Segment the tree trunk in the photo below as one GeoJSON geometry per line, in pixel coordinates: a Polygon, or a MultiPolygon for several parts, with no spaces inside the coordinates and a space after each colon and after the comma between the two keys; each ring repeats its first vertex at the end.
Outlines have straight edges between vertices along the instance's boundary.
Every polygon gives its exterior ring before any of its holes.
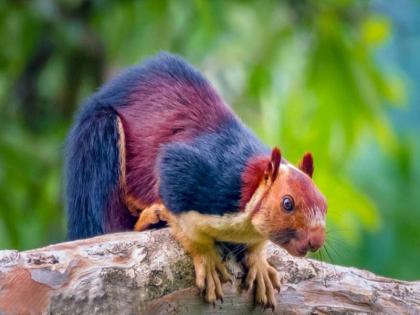
{"type": "MultiPolygon", "coordinates": [[[[0,251],[0,314],[135,314],[257,314],[265,312],[259,307],[253,306],[252,292],[241,292],[238,288],[244,273],[241,265],[228,260],[228,268],[236,277],[234,284],[224,284],[225,298],[223,304],[209,305],[204,303],[194,285],[194,272],[191,260],[173,239],[167,229],[137,233],[132,232],[105,235],[89,239],[52,245],[44,248],[22,252],[12,250],[0,251]]],[[[399,314],[420,314],[420,282],[407,282],[380,277],[366,271],[327,264],[309,259],[294,258],[271,243],[267,248],[269,260],[277,269],[282,280],[281,292],[277,296],[278,305],[273,314],[374,313],[399,314]]]]}

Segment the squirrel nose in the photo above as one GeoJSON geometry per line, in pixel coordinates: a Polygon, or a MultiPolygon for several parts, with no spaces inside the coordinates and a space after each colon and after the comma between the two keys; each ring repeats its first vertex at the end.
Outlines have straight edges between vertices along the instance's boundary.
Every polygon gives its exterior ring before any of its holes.
{"type": "Polygon", "coordinates": [[[318,227],[316,228],[311,230],[309,234],[308,243],[309,244],[307,244],[310,251],[314,252],[316,251],[323,246],[325,239],[325,233],[324,228],[318,227]]]}

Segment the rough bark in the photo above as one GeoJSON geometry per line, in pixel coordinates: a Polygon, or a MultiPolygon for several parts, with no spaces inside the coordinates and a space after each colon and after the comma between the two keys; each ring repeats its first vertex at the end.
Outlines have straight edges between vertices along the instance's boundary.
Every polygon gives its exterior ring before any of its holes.
{"type": "MultiPolygon", "coordinates": [[[[224,284],[225,296],[224,303],[214,306],[205,304],[194,287],[194,273],[191,260],[171,237],[167,229],[138,233],[123,233],[106,235],[90,239],[58,244],[39,249],[22,252],[8,250],[0,252],[0,314],[178,314],[257,314],[265,312],[259,307],[254,307],[251,292],[239,292],[239,285],[244,273],[240,265],[229,260],[228,267],[236,277],[234,284],[224,284]]],[[[408,282],[380,277],[366,271],[327,264],[309,259],[294,258],[270,243],[267,249],[270,262],[277,268],[282,279],[282,290],[277,296],[278,305],[274,314],[375,313],[400,314],[420,314],[420,282],[408,282]]]]}

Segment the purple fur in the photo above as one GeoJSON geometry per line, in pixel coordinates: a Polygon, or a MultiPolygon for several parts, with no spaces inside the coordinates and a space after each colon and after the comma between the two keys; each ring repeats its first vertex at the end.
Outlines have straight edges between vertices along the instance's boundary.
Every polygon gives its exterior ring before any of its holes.
{"type": "Polygon", "coordinates": [[[129,97],[126,106],[119,106],[117,110],[122,121],[126,135],[126,148],[127,192],[145,204],[150,204],[159,200],[158,177],[159,173],[156,169],[156,163],[160,147],[168,143],[179,142],[189,142],[205,132],[213,132],[218,129],[222,122],[235,116],[213,89],[209,82],[204,79],[201,74],[180,59],[171,55],[163,54],[147,63],[143,74],[146,80],[140,80],[129,97]]]}

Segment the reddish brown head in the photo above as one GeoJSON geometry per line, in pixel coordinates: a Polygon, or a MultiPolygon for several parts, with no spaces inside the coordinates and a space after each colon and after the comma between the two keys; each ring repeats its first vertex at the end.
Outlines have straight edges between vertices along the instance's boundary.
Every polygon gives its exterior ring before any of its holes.
{"type": "Polygon", "coordinates": [[[281,158],[280,150],[274,148],[269,162],[265,161],[266,165],[263,174],[259,176],[259,184],[247,206],[252,216],[252,223],[260,234],[286,249],[291,254],[297,256],[303,256],[309,251],[316,251],[323,245],[325,238],[325,221],[327,206],[326,200],[311,178],[314,170],[312,156],[309,152],[305,154],[297,168],[281,158]]]}

